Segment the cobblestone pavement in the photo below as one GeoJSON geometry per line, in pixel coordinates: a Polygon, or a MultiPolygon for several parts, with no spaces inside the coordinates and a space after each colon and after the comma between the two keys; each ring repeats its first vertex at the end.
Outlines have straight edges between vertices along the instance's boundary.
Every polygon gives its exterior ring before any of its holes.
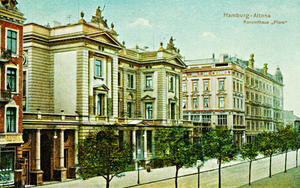
{"type": "MultiPolygon", "coordinates": [[[[174,179],[169,179],[175,176],[175,167],[165,167],[167,168],[156,169],[152,169],[150,173],[143,170],[140,171],[140,181],[141,185],[135,186],[137,183],[137,171],[126,172],[124,177],[119,178],[115,177],[111,182],[111,187],[113,188],[134,186],[138,188],[151,187],[157,187],[161,188],[174,187],[174,179]],[[168,179],[164,181],[156,181],[161,179],[168,179]],[[147,182],[154,182],[156,183],[149,183],[147,182]]],[[[224,164],[222,171],[222,187],[239,187],[248,184],[248,171],[249,163],[238,158],[237,160],[224,164]]],[[[37,187],[48,188],[55,188],[62,187],[66,188],[101,187],[105,187],[105,180],[101,177],[96,177],[88,180],[77,180],[62,182],[56,182],[37,187]]],[[[212,170],[217,168],[217,164],[216,160],[208,160],[201,169],[201,187],[217,187],[218,183],[218,170],[212,170]]],[[[184,176],[185,175],[197,173],[197,168],[184,168],[179,170],[179,176],[183,176],[185,177],[178,178],[179,187],[190,188],[197,187],[197,175],[196,175],[184,176]]],[[[263,159],[254,161],[252,164],[252,181],[255,181],[264,178],[268,176],[269,158],[263,158],[263,159]]],[[[276,174],[284,170],[284,154],[280,154],[272,157],[272,174],[276,174]]],[[[287,168],[290,169],[295,167],[295,151],[288,152],[288,161],[287,168]]],[[[262,159],[262,156],[258,157],[262,159]]]]}

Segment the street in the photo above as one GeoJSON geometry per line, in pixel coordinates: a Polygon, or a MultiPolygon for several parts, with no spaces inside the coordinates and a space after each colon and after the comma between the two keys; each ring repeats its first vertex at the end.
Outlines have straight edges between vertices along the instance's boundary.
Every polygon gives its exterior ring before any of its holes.
{"type": "MultiPolygon", "coordinates": [[[[240,159],[229,163],[223,164],[222,175],[222,187],[239,187],[248,183],[248,171],[249,163],[240,159]]],[[[139,188],[150,187],[174,187],[174,179],[164,180],[166,181],[160,181],[153,183],[146,183],[149,182],[174,177],[175,173],[175,167],[167,167],[160,169],[152,169],[150,173],[148,173],[144,170],[140,170],[140,186],[134,186],[139,188]]],[[[49,185],[37,186],[40,187],[47,188],[68,187],[72,188],[93,187],[105,187],[105,181],[101,176],[87,180],[77,180],[60,183],[57,182],[49,185]]],[[[218,171],[214,170],[217,166],[216,160],[208,160],[201,169],[201,187],[217,187],[218,183],[218,171]],[[213,170],[208,172],[204,172],[202,171],[213,170]]],[[[268,177],[269,161],[269,157],[252,162],[252,182],[263,178],[268,177]]],[[[137,171],[126,172],[124,177],[119,178],[115,177],[111,182],[111,187],[129,187],[136,185],[137,181],[137,171]]],[[[284,154],[280,154],[272,157],[272,175],[284,171],[284,154]]],[[[197,174],[178,178],[179,187],[183,187],[188,188],[197,187],[197,174]]],[[[287,168],[290,169],[295,167],[295,151],[293,151],[288,153],[288,161],[287,168]]],[[[179,170],[179,176],[185,175],[198,172],[196,168],[184,168],[179,170]]]]}

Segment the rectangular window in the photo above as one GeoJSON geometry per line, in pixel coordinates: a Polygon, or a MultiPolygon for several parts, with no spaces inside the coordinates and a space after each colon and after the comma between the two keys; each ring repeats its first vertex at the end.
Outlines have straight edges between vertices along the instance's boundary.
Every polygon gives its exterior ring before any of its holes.
{"type": "Polygon", "coordinates": [[[227,125],[227,115],[217,115],[218,121],[218,125],[227,125]]]}
{"type": "Polygon", "coordinates": [[[102,77],[102,61],[96,59],[95,62],[95,74],[94,72],[95,76],[96,77],[102,77]]]}
{"type": "Polygon", "coordinates": [[[222,79],[220,80],[219,81],[219,90],[224,90],[224,80],[222,79]]]}
{"type": "Polygon", "coordinates": [[[197,91],[198,89],[197,88],[198,82],[197,81],[193,81],[193,91],[197,91]]]}
{"type": "Polygon", "coordinates": [[[171,103],[171,119],[173,119],[173,120],[177,118],[175,118],[176,114],[175,111],[176,113],[176,104],[175,103],[171,103]]]}
{"type": "Polygon", "coordinates": [[[127,113],[129,118],[133,117],[132,116],[132,102],[127,102],[127,113]]]}
{"type": "Polygon", "coordinates": [[[118,86],[121,86],[121,74],[122,73],[118,72],[118,86]]]}
{"type": "Polygon", "coordinates": [[[237,107],[239,110],[239,103],[240,105],[239,99],[237,99],[237,107]]]}
{"type": "Polygon", "coordinates": [[[186,86],[186,82],[182,82],[182,90],[185,92],[187,90],[186,86]]]}
{"type": "Polygon", "coordinates": [[[130,88],[134,88],[135,84],[134,83],[134,75],[130,74],[128,74],[127,87],[130,88]]]}
{"type": "Polygon", "coordinates": [[[198,107],[197,102],[198,104],[197,98],[193,98],[193,109],[197,109],[197,105],[198,107]]]}
{"type": "Polygon", "coordinates": [[[147,134],[146,132],[147,136],[147,152],[150,152],[151,154],[152,150],[152,131],[151,130],[147,130],[147,134]]]}
{"type": "Polygon", "coordinates": [[[27,72],[25,71],[23,71],[23,100],[22,98],[23,111],[26,111],[26,99],[27,91],[26,93],[27,83],[27,72]]]}
{"type": "Polygon", "coordinates": [[[171,76],[169,78],[169,91],[174,91],[174,78],[175,77],[171,76]]]}
{"type": "Polygon", "coordinates": [[[14,148],[1,148],[0,153],[0,185],[9,184],[10,184],[14,183],[14,179],[15,157],[15,153],[14,148]]]}
{"type": "Polygon", "coordinates": [[[105,95],[103,94],[98,94],[97,97],[97,115],[102,116],[106,115],[105,114],[105,101],[104,103],[105,95]]]}
{"type": "Polygon", "coordinates": [[[152,88],[152,76],[146,76],[146,88],[152,88]]]}
{"type": "Polygon", "coordinates": [[[211,115],[202,115],[202,119],[203,123],[210,123],[211,121],[211,115]]]}
{"type": "Polygon", "coordinates": [[[12,133],[16,132],[17,128],[16,117],[17,119],[16,115],[16,111],[17,111],[15,107],[8,107],[6,111],[6,132],[11,133],[12,133]]]}
{"type": "Polygon", "coordinates": [[[16,92],[16,85],[17,87],[16,81],[17,81],[16,77],[17,73],[16,75],[17,70],[14,68],[7,68],[7,81],[6,86],[7,84],[7,89],[11,91],[12,92],[16,92]]]}
{"type": "Polygon", "coordinates": [[[219,97],[219,108],[224,108],[224,97],[219,97]]]}
{"type": "Polygon", "coordinates": [[[237,90],[234,88],[236,88],[235,81],[233,81],[233,91],[237,90]]]}
{"type": "Polygon", "coordinates": [[[145,103],[145,109],[146,119],[152,119],[152,103],[145,103]]]}
{"type": "Polygon", "coordinates": [[[186,109],[186,99],[183,99],[183,109],[186,109]]]}
{"type": "Polygon", "coordinates": [[[209,108],[209,102],[208,97],[205,97],[204,100],[204,108],[209,108]]]}
{"type": "Polygon", "coordinates": [[[235,99],[233,101],[233,105],[235,109],[236,107],[236,98],[232,98],[235,99]]]}
{"type": "Polygon", "coordinates": [[[209,80],[204,80],[204,90],[207,91],[209,90],[209,80]]]}
{"type": "Polygon", "coordinates": [[[12,30],[7,30],[7,50],[10,50],[12,54],[17,54],[17,32],[12,30]]]}

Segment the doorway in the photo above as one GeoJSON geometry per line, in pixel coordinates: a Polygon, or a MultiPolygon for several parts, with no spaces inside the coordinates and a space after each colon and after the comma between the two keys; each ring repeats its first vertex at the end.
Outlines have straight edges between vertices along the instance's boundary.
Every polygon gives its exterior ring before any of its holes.
{"type": "Polygon", "coordinates": [[[50,181],[51,179],[51,157],[52,143],[48,135],[47,134],[43,134],[41,137],[41,169],[44,173],[43,174],[43,181],[50,181]]]}

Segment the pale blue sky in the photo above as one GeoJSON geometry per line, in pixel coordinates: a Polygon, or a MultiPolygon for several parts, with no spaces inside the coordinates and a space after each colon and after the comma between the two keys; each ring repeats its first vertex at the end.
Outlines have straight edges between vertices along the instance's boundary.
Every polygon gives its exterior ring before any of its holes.
{"type": "Polygon", "coordinates": [[[175,45],[180,49],[182,54],[186,59],[203,58],[211,57],[212,53],[215,53],[217,57],[222,53],[227,53],[230,55],[239,57],[243,59],[248,59],[250,53],[255,53],[255,66],[262,67],[264,63],[269,63],[269,72],[274,73],[277,66],[281,68],[284,77],[285,89],[284,101],[286,110],[294,110],[297,115],[300,116],[300,77],[300,0],[290,0],[286,1],[278,0],[252,0],[251,1],[232,0],[132,0],[19,0],[19,8],[24,14],[27,19],[27,23],[32,22],[44,25],[55,20],[64,24],[77,22],[80,17],[80,11],[85,11],[85,20],[89,21],[99,4],[103,7],[104,3],[106,5],[103,15],[108,21],[109,25],[112,21],[115,25],[115,29],[119,34],[119,41],[125,41],[127,47],[134,47],[137,43],[140,47],[147,46],[151,49],[158,49],[160,41],[164,42],[164,46],[172,35],[175,39],[175,45]],[[223,13],[255,14],[253,13],[266,14],[270,14],[272,18],[263,18],[257,19],[251,18],[248,20],[259,20],[272,22],[274,20],[287,21],[287,23],[282,25],[243,24],[243,18],[225,18],[223,13]]]}

